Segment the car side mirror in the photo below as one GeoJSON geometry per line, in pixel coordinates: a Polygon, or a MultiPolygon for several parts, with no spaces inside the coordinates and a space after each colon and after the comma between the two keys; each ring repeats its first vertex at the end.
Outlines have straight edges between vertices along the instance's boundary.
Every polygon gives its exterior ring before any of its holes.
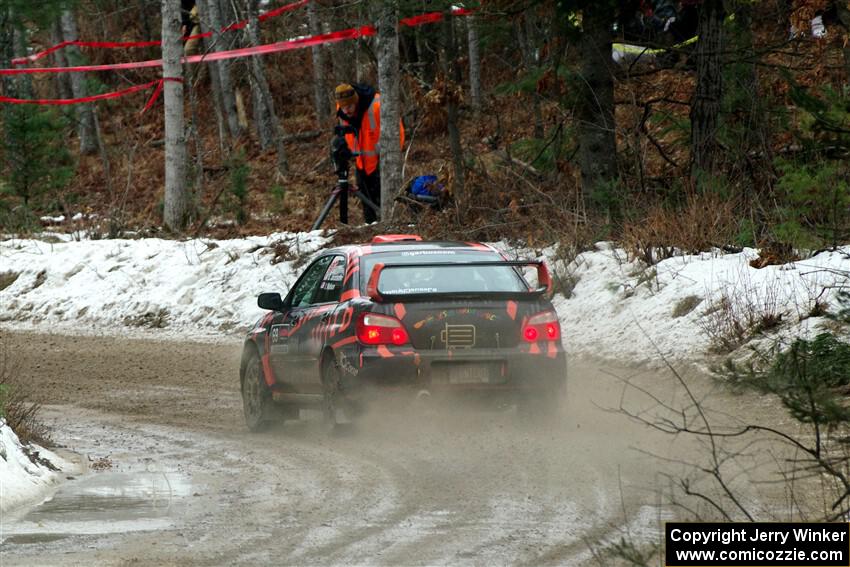
{"type": "Polygon", "coordinates": [[[258,296],[257,304],[262,309],[276,311],[284,311],[285,305],[279,293],[263,293],[258,296]]]}

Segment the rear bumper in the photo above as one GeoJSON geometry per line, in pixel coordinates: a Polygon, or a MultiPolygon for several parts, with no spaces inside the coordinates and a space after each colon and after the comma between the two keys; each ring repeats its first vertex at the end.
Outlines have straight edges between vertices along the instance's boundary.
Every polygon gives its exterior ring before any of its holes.
{"type": "Polygon", "coordinates": [[[511,392],[556,391],[566,386],[566,359],[564,349],[558,344],[551,343],[539,348],[529,345],[506,349],[486,349],[418,351],[408,348],[360,347],[354,357],[341,357],[341,387],[348,395],[355,395],[373,388],[383,390],[406,389],[426,389],[430,391],[511,392]]]}

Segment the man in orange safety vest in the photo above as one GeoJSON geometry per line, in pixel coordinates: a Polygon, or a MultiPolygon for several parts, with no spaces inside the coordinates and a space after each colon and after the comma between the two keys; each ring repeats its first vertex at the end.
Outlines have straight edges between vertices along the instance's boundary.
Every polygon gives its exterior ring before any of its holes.
{"type": "MultiPolygon", "coordinates": [[[[337,105],[337,115],[340,125],[352,127],[353,131],[345,135],[349,149],[356,154],[356,181],[358,189],[369,199],[380,207],[381,199],[379,161],[380,117],[380,95],[371,86],[359,84],[352,85],[345,83],[335,88],[335,98],[337,105]]],[[[377,214],[364,203],[364,216],[367,223],[376,222],[377,214]]],[[[347,209],[347,195],[340,194],[340,210],[347,209]]],[[[404,127],[400,124],[400,139],[403,147],[404,141],[404,127]]]]}

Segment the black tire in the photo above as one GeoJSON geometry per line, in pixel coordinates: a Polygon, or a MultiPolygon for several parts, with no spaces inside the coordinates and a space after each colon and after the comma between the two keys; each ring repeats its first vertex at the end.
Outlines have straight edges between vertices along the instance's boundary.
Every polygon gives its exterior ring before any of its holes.
{"type": "Polygon", "coordinates": [[[259,356],[257,352],[252,352],[245,363],[241,387],[243,402],[243,410],[247,427],[252,432],[259,432],[268,428],[273,405],[271,394],[266,386],[259,356]]]}
{"type": "Polygon", "coordinates": [[[333,355],[329,354],[324,357],[322,365],[322,383],[323,397],[322,406],[323,424],[328,433],[334,433],[338,427],[339,423],[337,418],[341,403],[341,395],[339,386],[340,380],[340,372],[333,355]]]}

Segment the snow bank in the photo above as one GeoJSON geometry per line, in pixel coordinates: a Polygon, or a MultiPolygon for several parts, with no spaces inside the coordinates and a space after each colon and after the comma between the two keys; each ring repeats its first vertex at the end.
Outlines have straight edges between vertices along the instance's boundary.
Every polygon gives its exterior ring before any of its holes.
{"type": "Polygon", "coordinates": [[[0,283],[4,273],[15,281],[0,291],[0,323],[17,328],[29,326],[40,330],[100,334],[126,334],[137,329],[156,329],[159,334],[185,337],[205,333],[231,333],[246,328],[263,313],[256,305],[257,294],[267,291],[286,291],[300,271],[294,264],[298,257],[309,256],[327,241],[317,233],[275,234],[265,237],[225,240],[200,239],[179,241],[157,239],[64,241],[50,243],[39,240],[12,240],[0,242],[0,283]],[[290,249],[289,260],[272,265],[273,251],[269,246],[281,241],[290,249]]]}
{"type": "MultiPolygon", "coordinates": [[[[30,504],[46,497],[61,479],[61,470],[54,471],[44,464],[34,464],[26,454],[18,438],[4,420],[0,418],[0,515],[5,515],[11,511],[26,504],[30,504]]],[[[33,445],[30,449],[38,452],[40,458],[49,461],[56,469],[64,469],[69,465],[56,455],[40,447],[33,445]]]]}
{"type": "Polygon", "coordinates": [[[757,250],[746,249],[736,254],[709,253],[673,257],[648,268],[639,261],[628,261],[625,252],[600,242],[596,251],[584,253],[569,264],[553,262],[558,273],[578,278],[571,299],[557,298],[555,304],[562,321],[567,351],[642,362],[659,362],[658,351],[673,360],[699,361],[725,335],[730,342],[749,343],[804,336],[821,331],[829,321],[817,315],[816,304],[835,311],[837,289],[846,285],[850,274],[850,257],[847,249],[822,253],[810,259],[780,266],[752,267],[749,263],[758,257],[757,250]],[[741,337],[736,337],[736,325],[741,325],[741,337]]]}
{"type": "MultiPolygon", "coordinates": [[[[263,291],[286,291],[303,269],[303,259],[321,249],[328,242],[318,231],[309,233],[283,233],[233,240],[198,239],[181,241],[155,239],[67,241],[52,243],[36,240],[11,240],[0,242],[0,286],[14,278],[0,293],[0,323],[7,327],[79,333],[124,334],[153,329],[157,335],[184,338],[203,336],[233,337],[249,327],[263,312],[256,306],[256,296],[263,291]],[[272,266],[273,243],[282,243],[291,250],[286,260],[272,266]]],[[[673,257],[650,267],[628,259],[623,251],[601,242],[594,251],[585,252],[569,264],[557,259],[553,249],[542,252],[559,274],[577,279],[571,298],[556,297],[555,304],[562,321],[568,351],[641,361],[658,361],[657,349],[676,361],[703,357],[708,348],[737,324],[747,328],[745,341],[760,340],[756,326],[773,321],[770,337],[807,335],[827,323],[822,317],[810,317],[817,303],[835,309],[835,290],[845,284],[850,268],[848,249],[823,253],[805,261],[756,269],[749,265],[758,252],[750,248],[736,254],[709,253],[673,257]]]]}

